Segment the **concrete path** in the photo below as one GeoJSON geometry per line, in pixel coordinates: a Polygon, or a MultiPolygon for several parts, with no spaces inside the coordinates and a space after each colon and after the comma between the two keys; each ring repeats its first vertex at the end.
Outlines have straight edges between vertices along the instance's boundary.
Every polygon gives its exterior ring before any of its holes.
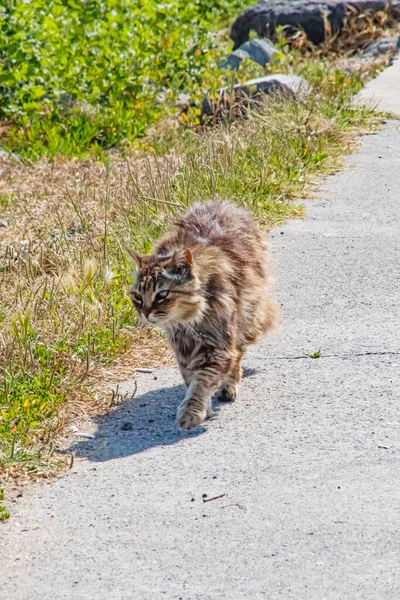
{"type": "Polygon", "coordinates": [[[162,369],[154,375],[139,375],[137,397],[108,418],[98,419],[98,439],[79,443],[78,452],[92,455],[72,473],[52,485],[32,487],[20,500],[9,523],[0,527],[0,598],[6,600],[251,600],[262,597],[271,600],[398,600],[400,596],[400,146],[399,122],[392,121],[379,133],[364,138],[360,152],[346,159],[347,168],[327,181],[318,199],[308,203],[308,217],[275,230],[271,241],[277,276],[277,294],[284,314],[280,334],[253,349],[246,358],[247,376],[236,404],[221,407],[218,419],[207,423],[205,430],[187,435],[177,434],[174,423],[175,409],[183,393],[176,369],[162,369]],[[321,358],[311,360],[305,353],[321,350],[321,358]],[[121,425],[129,420],[134,429],[122,432],[121,425]],[[208,499],[224,494],[222,498],[203,503],[203,493],[208,499]]]}
{"type": "Polygon", "coordinates": [[[358,94],[358,100],[363,104],[371,104],[381,111],[390,113],[396,116],[400,116],[400,57],[394,59],[392,64],[377,77],[368,82],[364,88],[358,94]]]}

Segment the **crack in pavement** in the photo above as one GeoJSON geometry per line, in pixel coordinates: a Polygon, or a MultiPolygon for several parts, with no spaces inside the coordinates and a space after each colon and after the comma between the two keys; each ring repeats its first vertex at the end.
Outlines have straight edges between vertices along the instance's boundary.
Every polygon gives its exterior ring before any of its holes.
{"type": "Polygon", "coordinates": [[[321,354],[317,357],[310,356],[306,355],[292,356],[287,356],[271,358],[267,359],[272,361],[281,360],[316,360],[328,358],[333,358],[346,359],[354,357],[374,356],[395,355],[393,356],[400,355],[400,350],[390,350],[386,351],[371,351],[346,353],[342,354],[321,354]]]}

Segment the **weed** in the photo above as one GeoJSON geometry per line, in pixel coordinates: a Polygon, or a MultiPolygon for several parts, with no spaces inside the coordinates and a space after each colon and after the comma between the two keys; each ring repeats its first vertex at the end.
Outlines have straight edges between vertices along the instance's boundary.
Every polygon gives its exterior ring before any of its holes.
{"type": "Polygon", "coordinates": [[[349,5],[346,9],[343,25],[340,32],[333,32],[327,19],[325,19],[325,41],[317,47],[308,40],[304,30],[291,31],[287,34],[283,28],[277,28],[274,38],[277,42],[284,40],[293,49],[301,50],[303,54],[314,57],[319,56],[336,57],[340,55],[354,56],[372,42],[386,35],[398,35],[399,28],[398,15],[393,13],[392,7],[388,5],[379,11],[366,9],[362,10],[354,6],[349,5]]]}
{"type": "Polygon", "coordinates": [[[314,352],[307,352],[308,357],[312,359],[316,359],[320,357],[321,355],[321,350],[318,350],[314,352]]]}
{"type": "MultiPolygon", "coordinates": [[[[4,505],[0,504],[0,521],[4,521],[8,519],[9,519],[10,515],[4,505]]],[[[4,500],[4,489],[2,488],[0,488],[0,502],[4,500]]]]}

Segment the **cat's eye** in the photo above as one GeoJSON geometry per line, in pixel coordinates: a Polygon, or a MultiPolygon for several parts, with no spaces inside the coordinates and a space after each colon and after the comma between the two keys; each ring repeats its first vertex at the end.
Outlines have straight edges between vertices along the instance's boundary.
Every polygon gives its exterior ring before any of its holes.
{"type": "Polygon", "coordinates": [[[131,294],[132,300],[136,303],[140,305],[142,304],[142,296],[138,293],[132,291],[131,294]]]}
{"type": "Polygon", "coordinates": [[[156,294],[155,300],[156,302],[160,302],[167,298],[168,294],[169,296],[169,291],[167,290],[163,290],[156,294]]]}

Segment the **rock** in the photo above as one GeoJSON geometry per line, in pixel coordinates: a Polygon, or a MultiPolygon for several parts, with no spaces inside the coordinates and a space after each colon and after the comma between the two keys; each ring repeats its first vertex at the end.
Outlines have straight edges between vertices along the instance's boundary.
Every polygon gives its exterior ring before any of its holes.
{"type": "Polygon", "coordinates": [[[13,152],[7,151],[0,147],[0,159],[13,159],[19,161],[21,160],[21,156],[13,152]]]}
{"type": "Polygon", "coordinates": [[[325,39],[327,22],[330,28],[333,34],[340,33],[344,26],[347,7],[352,7],[361,12],[367,10],[373,13],[380,11],[387,10],[390,15],[398,18],[400,14],[400,0],[353,0],[347,1],[327,0],[320,2],[313,0],[299,0],[292,2],[280,0],[268,0],[251,6],[240,15],[232,25],[230,37],[234,42],[234,50],[239,49],[249,38],[249,30],[255,30],[260,37],[269,37],[273,35],[277,26],[285,26],[290,34],[300,28],[304,30],[309,40],[316,45],[321,44],[325,39]]]}
{"type": "Polygon", "coordinates": [[[348,73],[358,72],[363,69],[366,63],[374,61],[378,57],[386,54],[392,57],[400,50],[400,37],[395,36],[393,37],[384,37],[366,46],[361,53],[355,55],[347,59],[344,65],[344,69],[348,73]]]}
{"type": "Polygon", "coordinates": [[[313,88],[308,84],[306,80],[299,76],[283,74],[276,74],[249,80],[242,84],[238,84],[234,86],[234,93],[232,97],[227,88],[218,89],[218,98],[213,104],[208,98],[204,98],[202,106],[202,116],[213,117],[215,123],[225,119],[239,118],[243,117],[249,108],[257,108],[262,101],[262,95],[277,92],[292,97],[310,94],[313,88]]]}
{"type": "Polygon", "coordinates": [[[370,44],[363,50],[362,57],[365,58],[371,58],[383,54],[392,53],[396,53],[400,48],[400,36],[396,36],[392,37],[384,37],[370,44]]]}
{"type": "Polygon", "coordinates": [[[124,431],[128,431],[133,429],[133,424],[130,422],[126,422],[121,426],[121,430],[124,431]]]}
{"type": "Polygon", "coordinates": [[[262,77],[248,81],[243,84],[235,86],[235,89],[241,89],[248,95],[252,93],[252,88],[255,88],[254,93],[264,92],[266,94],[276,91],[289,92],[295,95],[311,93],[312,88],[305,79],[299,76],[284,74],[276,74],[268,76],[262,77]]]}
{"type": "Polygon", "coordinates": [[[190,97],[187,93],[180,93],[178,97],[175,102],[175,106],[181,109],[182,110],[187,110],[190,105],[191,98],[190,97]]]}
{"type": "Polygon", "coordinates": [[[0,228],[7,228],[9,225],[8,221],[1,219],[0,220],[0,228]]]}
{"type": "Polygon", "coordinates": [[[227,66],[235,70],[239,69],[240,62],[244,59],[249,59],[259,64],[264,67],[268,63],[270,62],[274,55],[278,52],[272,42],[266,38],[261,38],[248,41],[243,44],[230,55],[223,66],[227,66]]]}

